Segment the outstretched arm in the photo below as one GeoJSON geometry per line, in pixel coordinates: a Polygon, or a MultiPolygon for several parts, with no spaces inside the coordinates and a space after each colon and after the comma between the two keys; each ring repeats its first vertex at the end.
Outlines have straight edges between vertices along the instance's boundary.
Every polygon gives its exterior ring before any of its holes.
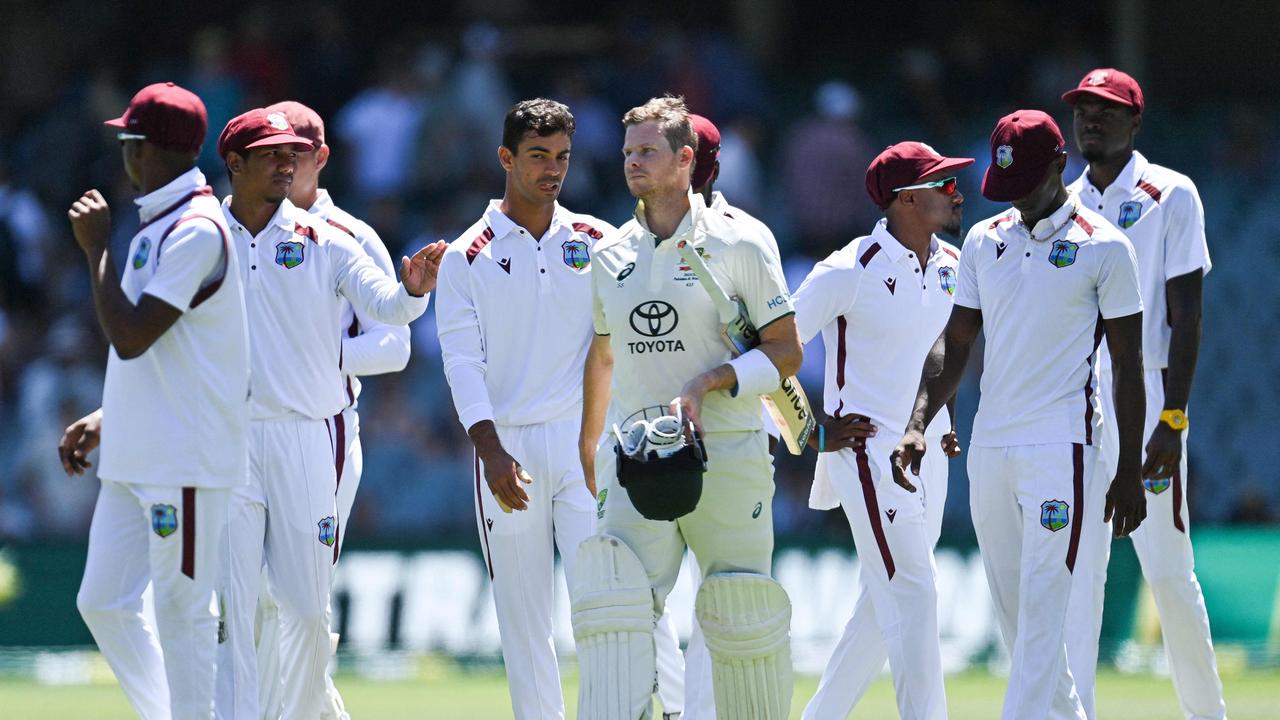
{"type": "Polygon", "coordinates": [[[906,477],[907,468],[914,475],[919,476],[921,460],[927,449],[924,439],[924,431],[936,413],[954,397],[959,385],[973,344],[982,326],[982,316],[980,310],[956,304],[952,310],[948,323],[926,358],[914,407],[905,433],[891,457],[895,482],[909,491],[915,492],[915,487],[906,477]]]}

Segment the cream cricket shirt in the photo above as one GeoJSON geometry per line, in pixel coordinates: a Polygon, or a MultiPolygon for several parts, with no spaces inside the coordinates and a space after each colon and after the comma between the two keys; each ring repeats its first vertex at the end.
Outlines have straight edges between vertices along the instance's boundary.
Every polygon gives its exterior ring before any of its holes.
{"type": "MultiPolygon", "coordinates": [[[[609,336],[614,359],[611,405],[607,428],[646,406],[667,405],[693,377],[732,359],[720,335],[721,327],[715,307],[690,267],[683,262],[675,245],[686,240],[699,252],[725,292],[743,302],[754,325],[759,329],[794,312],[778,260],[765,241],[746,224],[735,222],[705,207],[702,196],[691,195],[691,209],[673,236],[659,243],[643,222],[643,203],[638,204],[635,217],[598,245],[593,265],[595,333],[609,336]]],[[[758,430],[762,427],[760,399],[754,396],[731,397],[727,390],[707,394],[701,415],[705,432],[758,430]]]]}
{"type": "Polygon", "coordinates": [[[137,200],[142,224],[131,243],[120,285],[125,295],[136,306],[144,292],[184,312],[140,357],[123,361],[113,347],[109,352],[103,401],[104,418],[99,476],[113,481],[171,486],[231,488],[248,482],[247,441],[249,411],[250,358],[242,280],[220,205],[198,169],[193,169],[137,200]]]}
{"type": "Polygon", "coordinates": [[[548,231],[537,239],[500,211],[500,200],[492,200],[483,216],[449,246],[442,263],[436,297],[437,326],[446,374],[460,422],[466,429],[485,419],[500,425],[531,425],[581,415],[582,371],[591,338],[591,276],[598,240],[616,229],[595,217],[573,213],[556,204],[548,231]]]}
{"type": "MultiPolygon", "coordinates": [[[[927,355],[949,319],[956,290],[960,252],[953,246],[934,236],[926,266],[922,271],[917,257],[890,234],[883,218],[869,236],[859,237],[818,264],[794,294],[797,327],[804,344],[821,332],[826,353],[824,411],[833,418],[857,413],[871,418],[884,432],[903,434],[919,388],[920,373],[927,355]]],[[[945,407],[930,425],[931,436],[939,436],[951,428],[945,407]]]]}
{"type": "MultiPolygon", "coordinates": [[[[359,375],[371,375],[401,371],[406,365],[410,352],[410,330],[408,326],[379,323],[356,311],[349,301],[342,299],[341,306],[340,327],[343,333],[342,338],[341,365],[344,371],[349,406],[355,407],[361,390],[359,375]]],[[[372,227],[336,206],[326,190],[320,189],[308,213],[322,220],[353,238],[365,252],[389,278],[396,279],[396,269],[388,250],[372,227]]]]}
{"type": "Polygon", "coordinates": [[[388,277],[349,235],[328,225],[284,200],[261,233],[252,236],[231,213],[229,196],[222,204],[241,263],[252,352],[252,419],[268,419],[294,414],[313,419],[331,418],[349,403],[341,361],[340,303],[345,297],[360,313],[387,324],[406,324],[423,313],[430,297],[410,297],[403,285],[388,277]]]}
{"type": "Polygon", "coordinates": [[[1096,395],[1095,356],[1103,331],[1102,320],[1128,316],[1143,309],[1133,248],[1125,236],[1096,214],[1080,207],[1074,195],[1060,208],[1029,232],[1015,209],[972,226],[963,245],[955,304],[981,310],[986,341],[979,407],[973,429],[972,444],[991,447],[1069,442],[1092,444],[1102,420],[1096,395]]]}
{"type": "Polygon", "coordinates": [[[763,238],[775,257],[780,259],[780,253],[776,239],[770,229],[764,223],[740,208],[730,205],[720,191],[713,191],[711,200],[710,209],[721,213],[730,219],[746,223],[763,238]]]}
{"type": "Polygon", "coordinates": [[[1203,205],[1193,182],[1184,175],[1149,162],[1136,151],[1114,182],[1102,193],[1089,181],[1087,171],[1069,187],[1077,194],[1083,206],[1095,211],[1124,233],[1133,245],[1137,257],[1144,310],[1143,354],[1145,371],[1167,368],[1171,328],[1168,320],[1166,286],[1168,280],[1198,270],[1208,273],[1212,266],[1207,246],[1203,205]]]}

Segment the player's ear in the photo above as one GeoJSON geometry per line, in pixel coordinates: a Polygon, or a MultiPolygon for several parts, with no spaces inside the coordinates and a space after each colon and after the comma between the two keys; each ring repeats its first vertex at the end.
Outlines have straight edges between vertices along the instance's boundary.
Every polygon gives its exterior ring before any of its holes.
{"type": "Polygon", "coordinates": [[[500,145],[498,148],[498,155],[499,161],[504,170],[509,172],[513,169],[514,161],[514,155],[511,150],[504,145],[500,145]]]}
{"type": "Polygon", "coordinates": [[[685,145],[680,148],[679,157],[679,163],[681,167],[690,166],[693,162],[696,155],[695,151],[689,145],[685,145]]]}
{"type": "Polygon", "coordinates": [[[330,156],[330,147],[326,144],[322,144],[320,148],[317,150],[316,161],[316,167],[317,171],[321,170],[325,167],[330,156]]]}
{"type": "Polygon", "coordinates": [[[1134,112],[1132,116],[1131,137],[1135,136],[1140,132],[1143,122],[1143,117],[1141,113],[1134,112]]]}

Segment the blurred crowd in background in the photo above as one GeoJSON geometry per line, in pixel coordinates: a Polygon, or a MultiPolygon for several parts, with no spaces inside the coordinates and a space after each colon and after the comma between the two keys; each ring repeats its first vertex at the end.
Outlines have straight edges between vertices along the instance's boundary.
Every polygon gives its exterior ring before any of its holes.
{"type": "MultiPolygon", "coordinates": [[[[122,171],[116,140],[100,121],[118,115],[138,87],[172,79],[203,97],[211,127],[199,164],[220,195],[229,191],[225,171],[213,148],[220,129],[236,113],[284,99],[305,101],[324,116],[333,157],[321,180],[340,205],[376,227],[394,257],[436,239],[454,240],[504,188],[496,153],[504,113],[515,100],[544,95],[567,103],[578,121],[562,204],[618,225],[633,211],[621,164],[622,112],[667,91],[718,124],[723,136],[717,189],[774,229],[793,290],[817,260],[869,229],[879,216],[863,189],[866,164],[885,145],[908,138],[926,141],[945,154],[979,158],[961,178],[966,227],[999,210],[978,193],[994,120],[1019,106],[1045,109],[1070,133],[1070,109],[1058,97],[1093,67],[1118,64],[1105,35],[1062,31],[1072,20],[1047,3],[1028,21],[1019,2],[984,2],[982,13],[936,18],[929,36],[882,43],[870,52],[831,41],[839,35],[817,26],[811,43],[789,22],[770,45],[768,29],[742,34],[743,3],[712,3],[738,19],[718,24],[709,9],[682,20],[605,14],[584,2],[543,18],[525,2],[506,0],[490,22],[445,12],[448,22],[372,20],[356,6],[323,2],[224,9],[216,20],[174,11],[148,19],[143,4],[15,3],[0,11],[0,78],[6,99],[0,106],[0,443],[0,540],[83,537],[97,492],[95,477],[66,478],[54,449],[64,426],[99,406],[107,347],[94,316],[85,263],[70,234],[64,211],[85,188],[99,187],[111,202],[118,259],[137,225],[133,191],[122,171]],[[1020,22],[1045,28],[1037,37],[1019,36],[1020,22]]],[[[1134,73],[1146,89],[1148,110],[1137,147],[1152,161],[1191,175],[1203,196],[1214,268],[1205,285],[1204,339],[1191,404],[1189,506],[1195,523],[1263,523],[1280,521],[1280,443],[1273,438],[1280,416],[1279,316],[1280,204],[1274,192],[1280,122],[1274,95],[1198,98],[1150,61],[1134,73]]],[[[441,366],[432,310],[413,325],[413,360],[403,373],[367,379],[360,403],[365,466],[351,527],[352,539],[472,543],[474,531],[471,446],[456,418],[441,366]]],[[[843,517],[806,509],[812,454],[780,460],[774,514],[780,536],[817,540],[848,537],[843,517]]],[[[954,539],[970,536],[964,457],[953,463],[945,533],[954,539]]],[[[807,346],[803,381],[819,405],[822,371],[820,341],[807,346]]],[[[962,440],[976,405],[976,361],[959,399],[962,440]]],[[[1068,181],[1083,170],[1074,146],[1068,181]]]]}

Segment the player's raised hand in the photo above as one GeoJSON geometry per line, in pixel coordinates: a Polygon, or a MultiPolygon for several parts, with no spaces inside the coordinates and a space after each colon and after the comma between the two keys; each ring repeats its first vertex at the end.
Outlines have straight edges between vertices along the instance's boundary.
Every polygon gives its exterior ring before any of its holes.
{"type": "Polygon", "coordinates": [[[110,234],[110,212],[108,204],[98,190],[92,188],[74,202],[68,212],[75,238],[82,250],[88,254],[100,253],[106,249],[110,234]]]}
{"type": "Polygon", "coordinates": [[[956,431],[952,429],[942,436],[942,448],[945,455],[949,458],[953,458],[962,454],[962,449],[956,431]]]}
{"type": "MultiPolygon", "coordinates": [[[[833,452],[851,448],[864,447],[866,438],[874,437],[878,430],[869,417],[857,414],[850,414],[839,418],[829,417],[822,422],[821,452],[833,452]]],[[[810,433],[809,445],[818,450],[818,433],[810,433]]]]}
{"type": "Polygon", "coordinates": [[[448,244],[442,240],[425,246],[411,257],[403,257],[401,263],[401,280],[408,292],[416,296],[422,296],[432,291],[436,286],[438,274],[442,258],[448,244]]]}
{"type": "Polygon", "coordinates": [[[86,456],[100,444],[101,435],[102,410],[100,408],[74,422],[65,429],[58,446],[58,454],[65,472],[70,477],[74,475],[82,475],[91,465],[86,456]]]}
{"type": "Polygon", "coordinates": [[[916,492],[916,488],[907,477],[908,469],[913,476],[919,477],[922,458],[927,450],[927,444],[922,432],[915,430],[908,430],[904,435],[890,457],[894,481],[899,485],[910,492],[916,492]]]}
{"type": "Polygon", "coordinates": [[[1122,471],[1116,474],[1107,493],[1103,521],[1112,523],[1114,537],[1124,537],[1133,532],[1146,517],[1146,499],[1143,485],[1136,473],[1122,471]]]}

